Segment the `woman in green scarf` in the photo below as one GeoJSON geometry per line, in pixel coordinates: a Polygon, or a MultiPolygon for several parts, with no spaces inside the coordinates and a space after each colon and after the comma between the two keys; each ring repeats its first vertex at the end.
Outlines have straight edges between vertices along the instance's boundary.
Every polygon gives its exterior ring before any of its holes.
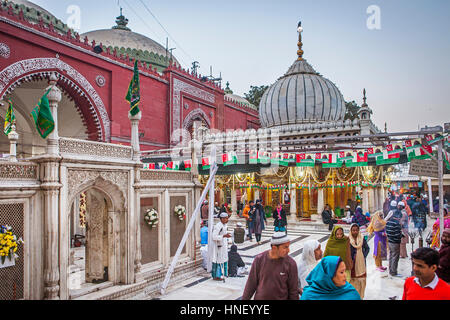
{"type": "Polygon", "coordinates": [[[351,276],[350,272],[353,266],[353,262],[351,258],[350,243],[348,236],[345,236],[343,228],[340,226],[334,226],[331,234],[327,242],[323,257],[330,256],[338,256],[345,262],[346,268],[346,273],[348,281],[350,280],[351,276]]]}

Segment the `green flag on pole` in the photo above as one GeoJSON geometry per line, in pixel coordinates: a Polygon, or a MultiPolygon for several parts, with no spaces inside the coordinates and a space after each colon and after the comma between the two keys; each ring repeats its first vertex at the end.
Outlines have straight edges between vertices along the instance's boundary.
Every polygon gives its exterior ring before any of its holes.
{"type": "Polygon", "coordinates": [[[50,109],[49,102],[47,96],[50,90],[50,88],[39,101],[38,105],[35,107],[31,113],[31,115],[35,123],[37,131],[43,139],[46,139],[50,133],[52,133],[55,127],[55,123],[50,109]]]}
{"type": "Polygon", "coordinates": [[[134,116],[140,112],[139,106],[140,100],[140,84],[139,77],[138,62],[139,61],[135,60],[133,77],[130,83],[127,94],[126,99],[130,104],[130,113],[133,117],[134,116]]]}
{"type": "Polygon", "coordinates": [[[15,122],[16,118],[14,113],[12,101],[9,98],[8,103],[9,101],[9,106],[5,117],[4,128],[4,134],[7,135],[10,133],[12,128],[11,127],[14,122],[15,122]]]}

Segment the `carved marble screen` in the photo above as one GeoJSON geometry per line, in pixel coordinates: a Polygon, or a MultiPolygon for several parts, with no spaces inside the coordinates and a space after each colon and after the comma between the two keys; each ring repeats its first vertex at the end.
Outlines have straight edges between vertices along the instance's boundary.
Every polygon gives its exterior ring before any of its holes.
{"type": "Polygon", "coordinates": [[[161,217],[159,207],[159,202],[157,197],[151,197],[147,198],[141,198],[140,203],[141,210],[140,213],[140,223],[141,245],[141,263],[142,265],[159,260],[159,226],[161,222],[161,217]],[[156,227],[152,228],[145,222],[144,217],[148,209],[154,208],[158,213],[158,217],[159,221],[156,227]]]}
{"type": "MultiPolygon", "coordinates": [[[[24,298],[24,254],[23,245],[19,245],[16,254],[20,257],[15,260],[15,264],[8,267],[0,267],[0,300],[15,300],[24,298]]],[[[13,234],[24,239],[24,203],[0,203],[0,224],[11,226],[13,229],[13,234]]]]}
{"type": "MultiPolygon", "coordinates": [[[[176,252],[184,234],[186,226],[186,220],[181,221],[175,214],[174,210],[176,206],[181,205],[186,208],[186,196],[170,196],[170,236],[171,234],[170,243],[170,257],[174,256],[176,252]]],[[[181,253],[186,253],[186,247],[185,245],[181,253]]]]}

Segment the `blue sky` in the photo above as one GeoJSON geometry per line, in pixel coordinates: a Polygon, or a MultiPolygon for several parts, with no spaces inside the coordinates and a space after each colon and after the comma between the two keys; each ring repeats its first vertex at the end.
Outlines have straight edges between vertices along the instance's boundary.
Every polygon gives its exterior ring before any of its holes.
{"type": "MultiPolygon", "coordinates": [[[[450,1],[444,0],[338,0],[239,0],[218,1],[212,0],[172,1],[140,0],[120,0],[124,15],[130,20],[129,25],[132,31],[146,35],[165,46],[167,34],[142,4],[146,5],[170,34],[169,47],[176,47],[174,54],[185,68],[189,68],[194,60],[200,61],[200,74],[209,75],[211,65],[215,76],[222,72],[223,87],[228,80],[234,93],[241,95],[249,91],[251,85],[270,85],[286,72],[297,56],[297,23],[301,19],[303,27],[304,58],[321,74],[335,83],[347,101],[355,100],[358,104],[362,104],[362,89],[367,89],[367,102],[374,112],[373,121],[381,130],[387,122],[388,131],[412,131],[425,125],[432,126],[450,122],[450,62],[448,58],[450,51],[450,1]],[[367,21],[373,15],[366,10],[371,4],[380,8],[380,30],[370,30],[367,26],[367,21]]],[[[33,0],[66,23],[69,16],[66,9],[71,5],[77,5],[81,10],[80,33],[94,30],[112,28],[119,13],[118,0],[33,0]]]]}

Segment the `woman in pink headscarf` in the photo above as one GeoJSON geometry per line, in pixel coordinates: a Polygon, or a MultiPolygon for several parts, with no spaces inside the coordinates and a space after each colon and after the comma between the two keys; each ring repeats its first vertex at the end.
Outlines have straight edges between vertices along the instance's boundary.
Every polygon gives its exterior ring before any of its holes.
{"type": "MultiPolygon", "coordinates": [[[[432,237],[431,248],[435,249],[440,248],[440,220],[439,217],[433,225],[432,230],[432,237]]],[[[447,208],[444,208],[444,229],[446,229],[450,228],[450,215],[449,217],[447,208]]]]}
{"type": "Polygon", "coordinates": [[[277,207],[273,212],[274,226],[274,231],[277,232],[287,232],[286,229],[287,223],[286,214],[283,208],[281,203],[279,203],[277,207]]]}

